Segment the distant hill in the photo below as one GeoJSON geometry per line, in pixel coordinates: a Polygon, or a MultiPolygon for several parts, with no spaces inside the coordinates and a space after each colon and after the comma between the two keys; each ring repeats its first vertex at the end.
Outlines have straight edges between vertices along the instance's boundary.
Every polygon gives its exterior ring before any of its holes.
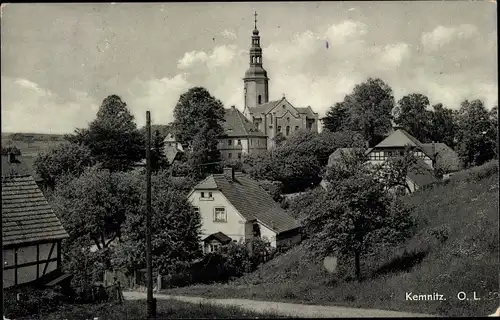
{"type": "Polygon", "coordinates": [[[21,152],[22,156],[31,156],[35,157],[39,153],[48,149],[53,146],[64,142],[64,134],[53,134],[31,133],[1,133],[1,144],[3,148],[10,145],[16,146],[21,152]]]}

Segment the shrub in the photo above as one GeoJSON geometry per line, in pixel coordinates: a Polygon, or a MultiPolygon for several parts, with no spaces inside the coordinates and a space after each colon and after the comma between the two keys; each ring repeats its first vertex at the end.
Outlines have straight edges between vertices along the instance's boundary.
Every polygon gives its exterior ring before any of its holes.
{"type": "Polygon", "coordinates": [[[66,299],[64,295],[55,290],[49,289],[43,290],[35,290],[22,293],[19,293],[19,301],[17,301],[17,292],[12,291],[5,294],[4,307],[5,308],[4,312],[6,317],[16,319],[14,318],[26,317],[35,314],[54,311],[60,307],[66,299]]]}

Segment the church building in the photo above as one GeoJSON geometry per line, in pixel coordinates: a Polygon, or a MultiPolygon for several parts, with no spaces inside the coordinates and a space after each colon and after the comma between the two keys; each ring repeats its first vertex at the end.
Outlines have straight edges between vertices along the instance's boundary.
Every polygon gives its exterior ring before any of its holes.
{"type": "Polygon", "coordinates": [[[252,41],[249,57],[249,69],[245,72],[244,83],[244,110],[243,114],[262,132],[267,136],[267,148],[274,148],[274,139],[280,133],[287,137],[294,131],[301,129],[307,129],[318,133],[318,114],[313,111],[310,106],[304,107],[294,107],[283,95],[283,99],[269,101],[269,79],[266,71],[263,67],[263,55],[260,40],[259,32],[257,28],[257,21],[255,18],[255,29],[253,30],[252,41]]]}

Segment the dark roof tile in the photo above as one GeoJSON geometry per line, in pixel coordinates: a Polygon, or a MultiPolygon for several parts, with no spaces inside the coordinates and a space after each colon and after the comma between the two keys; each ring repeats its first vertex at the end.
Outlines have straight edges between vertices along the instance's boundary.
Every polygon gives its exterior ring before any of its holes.
{"type": "Polygon", "coordinates": [[[35,241],[63,239],[68,237],[68,235],[33,178],[27,175],[25,176],[2,176],[2,233],[3,245],[9,245],[18,244],[35,241]]]}
{"type": "Polygon", "coordinates": [[[264,133],[257,129],[257,127],[244,116],[238,109],[234,108],[230,108],[225,110],[225,119],[224,128],[225,134],[229,137],[243,137],[252,136],[261,137],[265,137],[264,133]]]}
{"type": "Polygon", "coordinates": [[[300,227],[299,223],[276,203],[268,193],[262,188],[258,182],[241,173],[235,173],[235,180],[231,181],[223,174],[215,174],[208,177],[194,188],[195,190],[212,189],[217,189],[221,191],[228,200],[238,211],[245,219],[250,220],[256,219],[268,228],[278,233],[280,233],[300,227]]]}

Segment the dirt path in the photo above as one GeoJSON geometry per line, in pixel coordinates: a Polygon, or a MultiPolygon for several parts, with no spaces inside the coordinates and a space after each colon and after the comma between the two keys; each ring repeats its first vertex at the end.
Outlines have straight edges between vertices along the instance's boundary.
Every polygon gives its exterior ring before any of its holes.
{"type": "MultiPolygon", "coordinates": [[[[206,303],[225,306],[234,306],[248,310],[262,313],[271,312],[287,316],[296,317],[330,318],[335,317],[437,317],[430,315],[409,313],[384,310],[351,308],[333,306],[307,305],[277,302],[240,299],[218,299],[182,296],[174,296],[154,293],[155,299],[172,299],[192,303],[206,303]]],[[[123,292],[125,299],[133,300],[140,299],[146,299],[146,292],[123,292]]]]}

